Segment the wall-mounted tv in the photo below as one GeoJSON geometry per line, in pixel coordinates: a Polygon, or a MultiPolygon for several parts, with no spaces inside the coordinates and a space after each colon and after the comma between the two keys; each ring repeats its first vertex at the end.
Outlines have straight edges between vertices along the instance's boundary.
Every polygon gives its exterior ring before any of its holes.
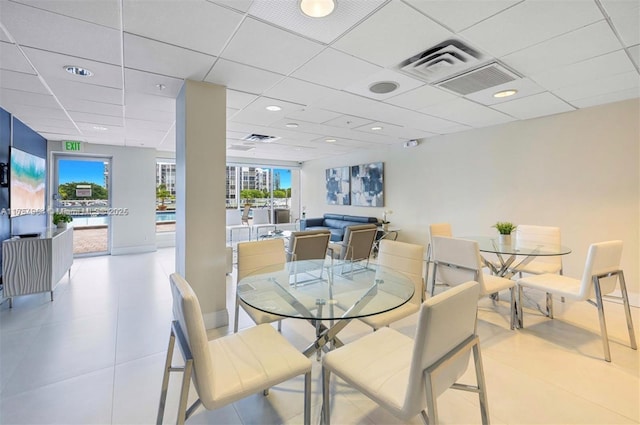
{"type": "Polygon", "coordinates": [[[9,179],[10,188],[9,195],[9,205],[11,213],[11,217],[16,217],[29,214],[33,215],[44,214],[45,210],[46,163],[45,159],[16,148],[11,147],[10,152],[9,179]]]}

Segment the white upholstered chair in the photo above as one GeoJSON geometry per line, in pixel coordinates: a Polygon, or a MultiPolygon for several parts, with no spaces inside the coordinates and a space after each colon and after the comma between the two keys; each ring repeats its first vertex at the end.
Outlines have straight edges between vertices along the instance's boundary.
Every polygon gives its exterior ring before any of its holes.
{"type": "MultiPolygon", "coordinates": [[[[552,295],[562,296],[571,301],[590,301],[593,297],[598,311],[605,361],[611,361],[603,304],[603,296],[609,294],[615,290],[618,281],[626,317],[631,349],[637,349],[635,335],[631,316],[627,290],[623,271],[619,268],[623,245],[622,241],[617,240],[597,243],[590,245],[583,274],[580,280],[552,273],[524,277],[517,281],[519,295],[521,299],[523,288],[530,288],[546,292],[547,308],[547,316],[553,319],[553,312],[552,295]]],[[[519,301],[519,317],[522,322],[522,305],[519,301]]]]}
{"type": "MultiPolygon", "coordinates": [[[[435,236],[452,237],[452,231],[450,223],[435,223],[430,225],[429,226],[429,243],[427,247],[427,266],[425,272],[425,282],[429,281],[428,280],[430,270],[430,266],[432,262],[432,238],[435,236]]],[[[435,292],[435,288],[436,284],[433,282],[431,289],[431,296],[433,296],[435,292]]]]}
{"type": "MultiPolygon", "coordinates": [[[[237,246],[237,279],[236,284],[245,277],[252,273],[261,269],[273,268],[273,271],[281,270],[285,271],[285,258],[284,241],[280,238],[266,239],[260,241],[240,242],[237,246]]],[[[281,321],[282,317],[265,313],[250,306],[243,302],[236,293],[235,309],[234,332],[238,332],[239,307],[242,307],[256,324],[269,323],[278,321],[278,330],[281,330],[281,321]]]]}
{"type": "Polygon", "coordinates": [[[270,210],[265,208],[258,209],[253,209],[253,216],[251,228],[256,240],[259,240],[260,234],[260,229],[276,229],[276,225],[271,223],[270,218],[270,210]]]}
{"type": "Polygon", "coordinates": [[[226,230],[228,233],[228,240],[233,244],[233,232],[236,230],[249,230],[249,240],[251,237],[251,228],[247,226],[242,224],[242,211],[235,209],[226,209],[226,230]]]}
{"type": "Polygon", "coordinates": [[[432,286],[437,280],[448,286],[454,286],[469,280],[474,280],[480,283],[480,297],[495,294],[503,290],[510,290],[511,301],[510,314],[510,328],[514,330],[516,323],[516,304],[515,281],[500,277],[483,273],[483,267],[477,241],[447,237],[433,236],[432,241],[432,252],[434,267],[432,278],[432,286]]]}
{"type": "Polygon", "coordinates": [[[450,388],[470,391],[479,393],[482,423],[489,424],[489,415],[479,341],[475,331],[479,286],[477,282],[467,282],[427,300],[421,304],[415,336],[411,338],[391,328],[383,328],[326,354],[323,359],[323,406],[322,417],[325,424],[330,424],[330,374],[334,374],[403,421],[407,421],[420,413],[425,423],[438,424],[438,416],[436,398],[450,388]],[[477,386],[456,383],[468,368],[470,352],[473,352],[477,386]]]}
{"type": "Polygon", "coordinates": [[[311,380],[311,361],[302,354],[269,325],[261,325],[247,329],[235,334],[208,341],[202,314],[197,296],[184,278],[174,273],[169,277],[173,299],[173,319],[163,377],[157,420],[158,425],[163,422],[170,372],[183,372],[179,402],[177,423],[182,425],[193,412],[201,405],[210,410],[219,408],[256,393],[261,392],[267,393],[268,388],[301,375],[305,375],[304,392],[304,424],[310,424],[311,380]],[[173,352],[176,340],[184,359],[184,367],[172,366],[173,352]],[[187,409],[188,394],[192,380],[199,399],[187,409]]]}
{"type": "MultiPolygon", "coordinates": [[[[530,248],[542,244],[546,245],[561,246],[560,228],[551,226],[525,225],[518,225],[516,229],[515,238],[515,243],[516,247],[525,247],[530,248]]],[[[562,274],[562,256],[535,256],[533,260],[517,269],[522,277],[522,273],[534,274],[555,273],[562,274]]]]}
{"type": "Polygon", "coordinates": [[[361,318],[360,320],[371,327],[376,330],[419,311],[424,295],[423,267],[424,251],[424,246],[420,245],[382,239],[380,242],[377,260],[378,265],[390,268],[402,273],[413,281],[415,288],[414,296],[406,303],[399,307],[381,314],[374,315],[361,318]]]}

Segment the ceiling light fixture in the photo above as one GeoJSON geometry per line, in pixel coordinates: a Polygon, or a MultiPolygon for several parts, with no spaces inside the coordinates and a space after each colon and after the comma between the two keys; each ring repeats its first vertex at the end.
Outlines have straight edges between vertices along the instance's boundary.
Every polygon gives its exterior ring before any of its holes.
{"type": "Polygon", "coordinates": [[[336,0],[299,0],[299,7],[303,14],[309,17],[316,18],[321,18],[325,17],[329,15],[335,10],[336,4],[336,0]]]}
{"type": "Polygon", "coordinates": [[[378,126],[371,127],[371,130],[374,131],[378,131],[383,129],[383,127],[379,126],[378,126]]]}
{"type": "Polygon", "coordinates": [[[290,128],[297,128],[299,125],[296,123],[288,123],[284,125],[287,127],[290,128]]]}
{"type": "Polygon", "coordinates": [[[89,77],[93,75],[93,72],[87,69],[81,67],[68,65],[63,67],[69,74],[85,77],[89,77]]]}
{"type": "Polygon", "coordinates": [[[103,131],[107,131],[108,129],[107,127],[101,126],[96,126],[98,125],[94,126],[93,127],[94,130],[103,131]]]}
{"type": "Polygon", "coordinates": [[[325,142],[330,143],[334,143],[338,140],[334,139],[325,139],[325,142]]]}
{"type": "Polygon", "coordinates": [[[516,94],[517,94],[518,91],[514,89],[508,89],[506,90],[500,91],[493,94],[493,97],[498,98],[502,98],[512,96],[516,94]]]}
{"type": "Polygon", "coordinates": [[[274,111],[280,111],[282,108],[278,106],[274,105],[265,106],[268,111],[276,112],[274,111]]]}

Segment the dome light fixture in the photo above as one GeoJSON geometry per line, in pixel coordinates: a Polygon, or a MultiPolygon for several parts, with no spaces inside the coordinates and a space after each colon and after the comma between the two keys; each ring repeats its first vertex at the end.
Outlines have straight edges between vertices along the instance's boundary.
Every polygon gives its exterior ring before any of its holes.
{"type": "Polygon", "coordinates": [[[371,127],[371,130],[374,131],[379,131],[383,129],[383,127],[379,126],[378,126],[371,127]]]}
{"type": "Polygon", "coordinates": [[[338,140],[330,138],[329,139],[325,139],[325,142],[330,143],[334,143],[338,140]]]}
{"type": "Polygon", "coordinates": [[[390,81],[381,81],[373,84],[369,86],[369,90],[373,93],[378,94],[385,94],[390,93],[396,90],[399,86],[398,82],[390,81]]]}
{"type": "Polygon", "coordinates": [[[274,105],[268,105],[270,106],[266,106],[265,110],[266,108],[269,111],[275,112],[276,111],[280,111],[282,108],[278,106],[274,105]]]}
{"type": "Polygon", "coordinates": [[[63,67],[67,72],[73,75],[85,77],[89,77],[93,75],[93,72],[87,69],[78,66],[68,65],[63,67]]]}
{"type": "Polygon", "coordinates": [[[299,7],[304,15],[313,18],[321,18],[325,17],[329,15],[335,10],[336,4],[336,0],[299,0],[299,7]]]}
{"type": "Polygon", "coordinates": [[[514,89],[506,89],[508,90],[503,90],[495,93],[494,92],[493,97],[498,98],[502,98],[512,96],[518,93],[518,91],[514,89]]]}
{"type": "Polygon", "coordinates": [[[288,128],[297,128],[299,125],[296,123],[288,123],[284,125],[288,128]]]}

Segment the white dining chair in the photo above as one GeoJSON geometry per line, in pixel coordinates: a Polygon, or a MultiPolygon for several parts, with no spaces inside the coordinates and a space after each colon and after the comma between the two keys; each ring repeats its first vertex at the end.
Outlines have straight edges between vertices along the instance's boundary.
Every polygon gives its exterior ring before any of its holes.
{"type": "Polygon", "coordinates": [[[251,239],[251,228],[248,226],[243,224],[242,219],[243,210],[233,209],[226,209],[226,230],[228,233],[228,239],[232,245],[233,241],[233,232],[236,230],[248,230],[249,234],[249,239],[251,239]]]}
{"type": "Polygon", "coordinates": [[[454,286],[469,280],[474,280],[480,283],[480,297],[496,294],[504,290],[510,290],[510,328],[515,329],[517,319],[515,281],[497,276],[484,273],[477,241],[449,237],[433,236],[432,241],[432,250],[434,269],[432,275],[432,286],[437,280],[448,286],[454,286]]]}
{"type": "MultiPolygon", "coordinates": [[[[561,242],[560,227],[549,226],[527,225],[518,225],[516,229],[515,238],[515,244],[516,248],[520,247],[533,248],[540,245],[555,246],[560,248],[561,242]]],[[[556,273],[562,274],[563,267],[562,264],[562,256],[559,255],[555,256],[537,256],[532,260],[526,264],[517,268],[521,278],[523,273],[534,274],[556,273]]]]}
{"type": "MultiPolygon", "coordinates": [[[[436,236],[448,237],[452,237],[452,229],[450,223],[434,223],[429,225],[429,243],[427,247],[427,264],[425,272],[425,282],[428,282],[430,270],[432,262],[432,251],[433,237],[436,236]]],[[[435,292],[435,287],[437,283],[435,281],[431,287],[430,293],[432,297],[435,292]]]]}
{"type": "Polygon", "coordinates": [[[391,328],[383,328],[328,353],[323,357],[322,368],[323,402],[322,417],[323,423],[329,425],[331,416],[330,379],[332,373],[343,379],[347,384],[360,392],[401,420],[407,422],[420,413],[425,424],[438,424],[437,398],[449,388],[474,392],[479,396],[482,424],[489,424],[489,413],[479,339],[475,333],[479,287],[478,282],[467,282],[427,300],[421,306],[414,338],[409,337],[391,328]],[[465,385],[457,382],[468,368],[471,351],[473,351],[476,380],[476,385],[465,385]]]}
{"type": "Polygon", "coordinates": [[[179,400],[177,423],[182,424],[202,405],[208,410],[214,410],[261,391],[267,396],[270,387],[304,374],[304,424],[310,424],[311,393],[311,361],[294,347],[268,324],[261,325],[208,341],[202,314],[197,296],[186,280],[178,274],[174,273],[170,277],[174,320],[172,324],[164,370],[157,419],[157,424],[162,424],[166,405],[170,373],[183,373],[179,400]],[[184,359],[184,366],[173,366],[172,361],[176,341],[184,359]],[[199,398],[187,409],[188,396],[191,380],[199,398]]]}
{"type": "Polygon", "coordinates": [[[271,223],[270,218],[271,213],[269,209],[265,208],[253,209],[253,217],[251,227],[253,236],[254,234],[256,240],[260,240],[260,229],[276,229],[276,225],[271,223]]]}
{"type": "Polygon", "coordinates": [[[627,324],[631,348],[637,350],[635,334],[632,322],[630,307],[624,274],[620,267],[623,243],[619,240],[590,244],[583,274],[581,280],[552,273],[524,277],[517,281],[519,297],[519,310],[520,326],[523,326],[522,293],[523,288],[530,288],[546,292],[547,316],[553,320],[553,295],[561,296],[570,301],[587,301],[596,306],[598,310],[605,361],[611,362],[611,358],[602,297],[614,291],[617,283],[619,283],[627,324]],[[595,297],[595,303],[590,300],[595,297]]]}

